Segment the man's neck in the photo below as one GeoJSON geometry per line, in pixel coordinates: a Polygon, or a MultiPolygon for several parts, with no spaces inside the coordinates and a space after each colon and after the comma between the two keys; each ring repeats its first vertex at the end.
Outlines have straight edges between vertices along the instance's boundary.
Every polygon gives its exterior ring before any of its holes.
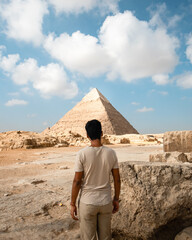
{"type": "Polygon", "coordinates": [[[91,140],[91,146],[94,147],[98,147],[102,146],[101,140],[99,139],[94,139],[96,140],[91,140]]]}

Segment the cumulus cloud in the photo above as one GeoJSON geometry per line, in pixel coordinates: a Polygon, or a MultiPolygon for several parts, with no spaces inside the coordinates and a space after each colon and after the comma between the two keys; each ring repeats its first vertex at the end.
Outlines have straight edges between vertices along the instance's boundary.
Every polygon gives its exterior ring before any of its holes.
{"type": "Polygon", "coordinates": [[[169,83],[170,79],[169,81],[169,75],[165,74],[159,74],[154,76],[153,75],[152,80],[158,85],[167,85],[165,84],[169,83]]]}
{"type": "Polygon", "coordinates": [[[42,30],[43,16],[48,13],[47,3],[43,0],[11,0],[7,2],[9,3],[2,3],[0,6],[0,13],[1,17],[6,23],[6,27],[5,32],[8,37],[18,40],[27,42],[31,42],[35,45],[39,45],[42,42],[43,38],[42,30]]]}
{"type": "MultiPolygon", "coordinates": [[[[38,66],[37,61],[34,59],[30,58],[23,61],[23,62],[18,63],[15,60],[13,65],[8,65],[12,67],[4,68],[11,77],[15,84],[23,86],[26,85],[20,90],[27,94],[31,94],[28,85],[30,82],[34,89],[38,90],[42,96],[42,97],[47,98],[54,96],[61,96],[67,98],[72,98],[78,94],[78,88],[75,82],[70,82],[64,70],[60,65],[55,63],[51,63],[45,66],[38,66]]],[[[2,63],[4,58],[0,58],[0,67],[4,66],[2,63]]],[[[8,59],[15,58],[11,54],[8,59]]]]}
{"type": "Polygon", "coordinates": [[[13,100],[9,100],[6,104],[5,102],[5,105],[10,107],[12,106],[19,105],[26,105],[29,103],[27,101],[23,100],[15,99],[11,99],[13,100]]]}
{"type": "Polygon", "coordinates": [[[78,90],[77,86],[75,82],[69,82],[66,74],[63,68],[57,64],[52,63],[45,66],[43,66],[39,68],[37,74],[37,78],[33,80],[33,85],[35,89],[39,90],[43,97],[48,97],[56,95],[60,96],[64,96],[66,98],[72,98],[77,95],[78,91],[78,90]]]}
{"type": "Polygon", "coordinates": [[[11,54],[13,55],[3,56],[0,60],[0,68],[2,68],[5,72],[9,72],[13,70],[12,69],[16,66],[14,65],[19,61],[20,57],[19,54],[11,54]]]}
{"type": "Polygon", "coordinates": [[[19,63],[21,64],[16,65],[12,72],[12,79],[16,84],[20,85],[24,85],[28,83],[30,81],[32,82],[37,76],[38,68],[37,63],[35,59],[30,58],[25,60],[24,61],[24,62],[19,63]]]}
{"type": "Polygon", "coordinates": [[[114,60],[113,64],[111,69],[110,76],[119,76],[125,81],[129,82],[135,79],[143,78],[148,77],[159,74],[166,74],[174,69],[178,62],[178,58],[176,54],[175,50],[178,46],[178,40],[171,36],[169,36],[165,30],[161,28],[153,29],[150,26],[148,22],[138,20],[130,11],[126,11],[126,12],[122,14],[120,13],[114,16],[107,17],[101,29],[100,34],[101,43],[105,46],[105,48],[108,53],[114,60]]]}
{"type": "Polygon", "coordinates": [[[152,29],[147,21],[141,21],[134,16],[130,11],[126,11],[126,12],[107,17],[100,30],[98,38],[80,33],[79,31],[72,34],[71,36],[65,33],[56,38],[52,33],[47,37],[44,43],[45,49],[49,52],[52,57],[61,61],[67,68],[73,72],[77,72],[89,77],[93,77],[103,74],[107,74],[108,79],[114,80],[112,79],[120,78],[125,81],[130,82],[136,79],[155,76],[161,74],[167,74],[172,71],[179,61],[175,51],[178,46],[178,39],[169,35],[164,29],[160,28],[152,29]]]}
{"type": "Polygon", "coordinates": [[[188,38],[187,43],[186,55],[187,57],[190,61],[192,64],[192,34],[190,34],[188,38]]]}
{"type": "Polygon", "coordinates": [[[176,81],[178,86],[184,89],[188,89],[192,88],[192,72],[187,72],[187,73],[180,75],[179,74],[176,78],[176,81]]]}
{"type": "Polygon", "coordinates": [[[66,67],[72,71],[79,72],[83,74],[88,77],[95,76],[105,73],[108,68],[110,59],[104,50],[102,46],[98,43],[98,39],[94,37],[89,35],[85,35],[77,31],[70,36],[66,33],[59,36],[60,37],[54,38],[54,34],[50,34],[47,38],[44,45],[45,49],[51,54],[51,56],[61,61],[66,67]]]}
{"type": "Polygon", "coordinates": [[[64,12],[65,13],[73,13],[78,14],[83,12],[87,12],[95,8],[99,8],[99,9],[103,14],[111,12],[116,13],[118,10],[118,4],[119,0],[82,0],[84,1],[76,0],[48,0],[49,3],[54,6],[55,9],[57,14],[60,13],[64,12]]]}
{"type": "Polygon", "coordinates": [[[144,106],[143,108],[137,110],[137,112],[143,112],[141,113],[146,112],[154,111],[154,109],[152,108],[148,108],[144,106]]]}
{"type": "Polygon", "coordinates": [[[182,19],[182,16],[180,15],[176,15],[169,17],[169,13],[167,9],[167,5],[164,3],[160,4],[159,4],[151,6],[148,9],[151,15],[151,18],[149,23],[152,27],[156,27],[157,26],[161,28],[171,28],[176,26],[178,22],[182,19]]]}

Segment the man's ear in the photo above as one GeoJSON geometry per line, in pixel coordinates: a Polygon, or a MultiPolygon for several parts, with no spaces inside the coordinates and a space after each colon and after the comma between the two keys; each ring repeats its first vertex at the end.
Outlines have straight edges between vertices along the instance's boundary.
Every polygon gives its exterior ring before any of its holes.
{"type": "Polygon", "coordinates": [[[91,140],[89,136],[88,135],[87,133],[87,137],[90,141],[91,140]]]}
{"type": "Polygon", "coordinates": [[[101,133],[101,138],[103,135],[103,130],[101,133]]]}

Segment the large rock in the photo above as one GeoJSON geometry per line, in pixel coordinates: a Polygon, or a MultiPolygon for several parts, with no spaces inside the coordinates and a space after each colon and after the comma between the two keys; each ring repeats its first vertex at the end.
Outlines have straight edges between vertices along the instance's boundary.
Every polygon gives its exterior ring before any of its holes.
{"type": "Polygon", "coordinates": [[[113,215],[112,225],[114,232],[114,237],[117,235],[123,237],[119,239],[150,240],[148,239],[158,240],[173,240],[177,233],[186,227],[192,225],[192,165],[178,165],[162,163],[136,162],[134,163],[126,162],[120,164],[122,184],[120,210],[117,214],[113,215]]]}
{"type": "Polygon", "coordinates": [[[192,152],[192,131],[174,131],[172,132],[166,132],[164,135],[164,151],[167,152],[171,152],[175,151],[187,153],[188,152],[192,152]]]}
{"type": "Polygon", "coordinates": [[[182,231],[176,236],[175,240],[192,240],[192,226],[187,228],[186,228],[182,231]]]}
{"type": "Polygon", "coordinates": [[[160,162],[177,163],[186,163],[184,162],[192,163],[192,153],[188,153],[174,152],[164,152],[166,153],[154,154],[150,154],[149,157],[149,161],[152,162],[160,162]]]}

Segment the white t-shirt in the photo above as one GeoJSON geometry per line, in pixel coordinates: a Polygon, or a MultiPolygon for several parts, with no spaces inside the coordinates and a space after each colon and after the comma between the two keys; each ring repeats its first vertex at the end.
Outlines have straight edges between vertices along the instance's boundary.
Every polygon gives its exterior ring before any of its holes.
{"type": "Polygon", "coordinates": [[[81,190],[80,197],[80,201],[86,204],[90,204],[98,206],[105,205],[112,201],[111,197],[111,193],[110,178],[111,170],[118,168],[118,162],[116,154],[114,150],[104,146],[98,147],[87,146],[78,152],[76,159],[75,168],[75,172],[84,172],[83,180],[81,190]]]}

